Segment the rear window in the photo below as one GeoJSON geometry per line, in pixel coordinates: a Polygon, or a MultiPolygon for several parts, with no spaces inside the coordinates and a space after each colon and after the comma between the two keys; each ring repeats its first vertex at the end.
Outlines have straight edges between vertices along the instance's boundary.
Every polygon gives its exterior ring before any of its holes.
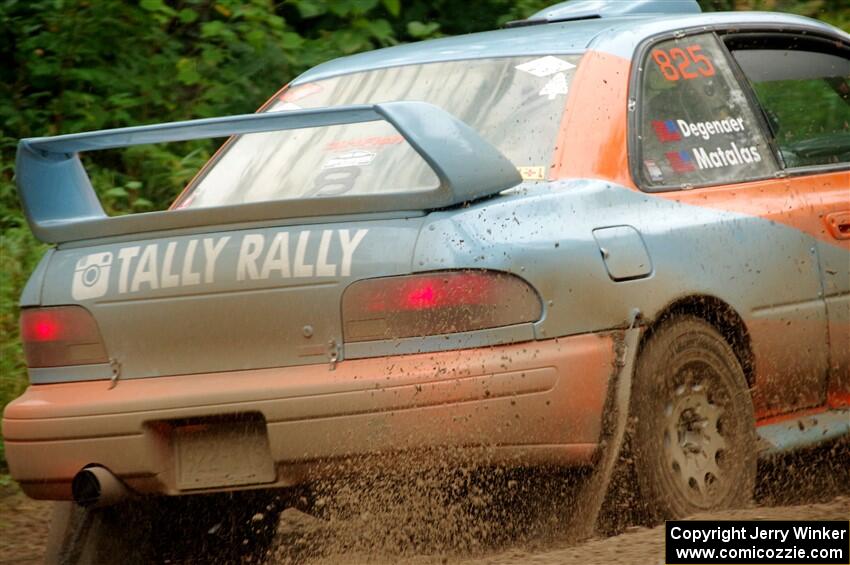
{"type": "Polygon", "coordinates": [[[640,94],[641,115],[640,126],[640,169],[642,186],[652,189],[685,188],[715,184],[734,183],[771,176],[778,169],[758,120],[746,96],[734,76],[722,46],[713,34],[702,34],[661,42],[653,47],[646,56],[640,94]]]}
{"type": "MultiPolygon", "coordinates": [[[[527,180],[546,180],[569,88],[579,56],[548,56],[468,60],[395,67],[335,77],[289,88],[265,109],[269,112],[406,100],[433,103],[472,127],[516,165],[527,180]]],[[[389,123],[381,121],[364,123],[244,135],[229,142],[203,174],[195,180],[174,206],[178,208],[216,206],[262,201],[346,195],[409,192],[434,189],[439,182],[430,167],[389,123]]]]}

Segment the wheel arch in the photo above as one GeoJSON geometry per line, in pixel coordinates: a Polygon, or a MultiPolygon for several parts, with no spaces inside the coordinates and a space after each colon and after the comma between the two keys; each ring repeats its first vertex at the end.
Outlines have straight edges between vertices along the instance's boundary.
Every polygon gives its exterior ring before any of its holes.
{"type": "Polygon", "coordinates": [[[742,317],[731,305],[719,298],[709,295],[691,295],[677,299],[666,306],[647,324],[647,329],[642,337],[639,349],[639,355],[644,345],[660,325],[673,318],[684,316],[692,316],[702,319],[714,327],[723,337],[733,350],[743,370],[748,385],[751,389],[755,383],[755,366],[751,338],[747,327],[742,317]]]}

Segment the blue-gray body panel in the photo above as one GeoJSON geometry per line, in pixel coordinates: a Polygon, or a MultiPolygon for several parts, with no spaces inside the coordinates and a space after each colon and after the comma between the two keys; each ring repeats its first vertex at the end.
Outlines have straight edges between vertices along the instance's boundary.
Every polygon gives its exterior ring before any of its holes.
{"type": "Polygon", "coordinates": [[[613,227],[598,228],[593,231],[594,238],[599,246],[607,271],[612,280],[619,281],[641,278],[650,275],[652,271],[651,259],[644,244],[639,232],[632,226],[611,226],[613,227]]]}
{"type": "Polygon", "coordinates": [[[28,280],[22,292],[19,302],[21,307],[36,306],[41,305],[42,288],[44,284],[46,271],[55,249],[49,248],[42,257],[28,280]]]}
{"type": "Polygon", "coordinates": [[[580,53],[592,49],[631,59],[639,44],[652,37],[677,31],[698,28],[705,30],[739,28],[803,29],[843,37],[850,40],[850,35],[823,22],[795,15],[767,12],[718,12],[705,14],[645,15],[632,15],[529,26],[437,39],[371,51],[332,60],[310,69],[292,81],[293,86],[341,75],[397,66],[468,59],[580,53]]]}
{"type": "Polygon", "coordinates": [[[633,0],[614,2],[607,0],[569,0],[548,7],[530,16],[525,22],[549,22],[563,20],[573,20],[589,18],[607,18],[630,15],[641,15],[666,16],[670,14],[698,14],[702,11],[700,6],[696,0],[633,0]]]}

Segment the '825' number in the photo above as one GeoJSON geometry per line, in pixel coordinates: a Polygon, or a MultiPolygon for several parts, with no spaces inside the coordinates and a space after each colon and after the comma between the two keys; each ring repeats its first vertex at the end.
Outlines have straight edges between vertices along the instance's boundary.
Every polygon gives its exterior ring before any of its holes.
{"type": "Polygon", "coordinates": [[[667,81],[690,80],[701,76],[708,77],[715,75],[715,69],[709,58],[700,53],[701,49],[700,45],[692,45],[684,48],[676,47],[667,50],[657,49],[652,52],[652,57],[667,81]],[[690,70],[693,65],[696,71],[690,70]]]}

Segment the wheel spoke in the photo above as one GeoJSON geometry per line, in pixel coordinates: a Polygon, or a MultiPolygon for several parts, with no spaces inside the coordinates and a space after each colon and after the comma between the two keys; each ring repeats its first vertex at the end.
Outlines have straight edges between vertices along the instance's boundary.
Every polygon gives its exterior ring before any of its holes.
{"type": "Polygon", "coordinates": [[[717,456],[718,450],[709,449],[705,449],[701,455],[701,460],[700,471],[706,473],[711,473],[717,479],[721,479],[722,472],[717,462],[717,456]]]}
{"type": "Polygon", "coordinates": [[[715,428],[720,419],[726,411],[722,407],[715,404],[710,403],[706,401],[702,411],[707,421],[712,423],[715,428]]]}
{"type": "Polygon", "coordinates": [[[727,444],[725,438],[720,434],[715,431],[710,431],[704,435],[705,440],[703,449],[707,455],[714,456],[719,452],[727,448],[727,444]]]}

